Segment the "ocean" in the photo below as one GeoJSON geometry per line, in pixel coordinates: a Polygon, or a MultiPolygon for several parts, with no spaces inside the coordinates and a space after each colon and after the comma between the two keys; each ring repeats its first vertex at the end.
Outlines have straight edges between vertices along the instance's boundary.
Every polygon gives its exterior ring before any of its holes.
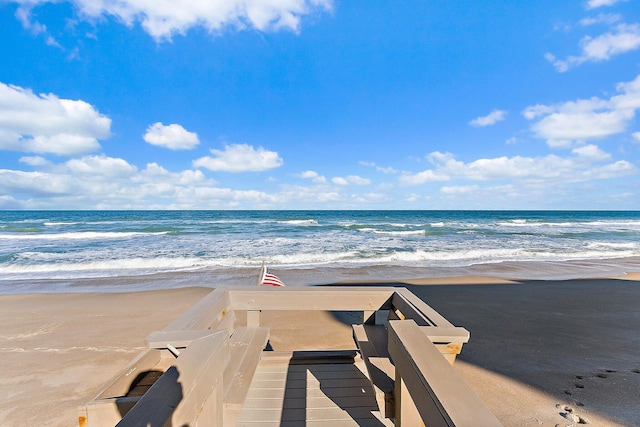
{"type": "Polygon", "coordinates": [[[478,274],[513,278],[552,279],[621,274],[627,271],[640,271],[640,212],[600,211],[0,211],[0,293],[134,290],[191,285],[254,284],[263,261],[289,285],[311,285],[346,280],[386,280],[478,274]]]}

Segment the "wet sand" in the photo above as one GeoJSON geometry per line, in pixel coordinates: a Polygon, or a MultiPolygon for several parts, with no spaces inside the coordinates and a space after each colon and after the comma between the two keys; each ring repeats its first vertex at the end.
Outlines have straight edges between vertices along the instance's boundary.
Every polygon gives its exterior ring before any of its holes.
{"type": "MultiPolygon", "coordinates": [[[[466,327],[472,334],[455,366],[481,398],[506,426],[577,426],[581,421],[598,426],[640,425],[640,410],[637,399],[640,382],[640,276],[636,274],[620,279],[588,279],[557,281],[512,281],[482,277],[455,278],[392,283],[406,286],[456,325],[466,327]]],[[[206,288],[183,288],[145,292],[100,294],[16,295],[0,296],[0,351],[3,361],[0,389],[0,425],[12,426],[35,425],[67,426],[76,424],[76,407],[94,398],[100,387],[143,349],[145,337],[152,331],[161,329],[212,289],[206,288]]],[[[313,339],[301,332],[306,324],[314,325],[320,335],[324,329],[319,324],[326,322],[340,326],[348,336],[349,330],[344,317],[324,313],[311,317],[292,312],[273,314],[267,319],[281,335],[304,339],[306,347],[326,347],[350,345],[342,334],[339,343],[329,333],[313,339]]],[[[273,342],[285,347],[287,342],[273,342]]]]}

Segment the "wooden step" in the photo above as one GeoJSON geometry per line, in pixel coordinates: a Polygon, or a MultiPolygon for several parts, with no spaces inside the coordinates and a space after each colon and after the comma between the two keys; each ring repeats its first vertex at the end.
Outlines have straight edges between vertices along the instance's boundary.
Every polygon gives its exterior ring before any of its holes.
{"type": "Polygon", "coordinates": [[[305,350],[303,351],[267,351],[263,352],[263,364],[268,364],[272,363],[277,364],[297,365],[314,364],[350,364],[354,363],[354,359],[357,355],[357,351],[353,350],[305,350]]]}
{"type": "Polygon", "coordinates": [[[359,349],[366,369],[366,373],[374,390],[379,408],[381,414],[388,418],[393,418],[395,413],[394,395],[395,367],[391,362],[387,348],[388,344],[388,335],[386,327],[379,325],[352,325],[354,339],[359,349]]]}

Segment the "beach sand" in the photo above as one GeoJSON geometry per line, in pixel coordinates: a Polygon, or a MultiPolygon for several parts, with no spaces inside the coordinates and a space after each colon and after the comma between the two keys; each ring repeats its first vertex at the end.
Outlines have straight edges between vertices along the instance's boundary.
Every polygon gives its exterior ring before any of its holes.
{"type": "MultiPolygon", "coordinates": [[[[466,327],[472,334],[455,366],[472,388],[506,426],[562,426],[579,425],[581,421],[597,426],[640,426],[640,288],[639,275],[630,275],[622,279],[601,279],[558,281],[512,281],[474,277],[413,281],[406,286],[456,325],[466,327]]],[[[0,426],[42,425],[55,426],[76,425],[77,406],[91,400],[105,383],[143,349],[145,337],[152,331],[161,329],[207,293],[210,288],[185,288],[172,290],[105,294],[20,295],[0,296],[0,351],[3,363],[0,385],[0,426]]],[[[274,347],[287,348],[288,340],[303,339],[305,348],[353,345],[345,316],[328,313],[305,316],[298,312],[264,314],[263,320],[273,327],[274,336],[285,337],[273,341],[274,347]],[[326,322],[336,324],[343,333],[338,336],[324,333],[326,322]],[[302,331],[309,325],[315,326],[315,339],[302,331]]]]}

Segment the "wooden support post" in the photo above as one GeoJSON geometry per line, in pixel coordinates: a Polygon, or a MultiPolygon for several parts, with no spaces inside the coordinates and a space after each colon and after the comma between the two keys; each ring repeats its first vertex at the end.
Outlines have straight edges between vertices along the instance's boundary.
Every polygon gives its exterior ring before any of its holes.
{"type": "Polygon", "coordinates": [[[388,326],[389,322],[389,318],[390,310],[389,310],[383,309],[385,310],[377,310],[375,313],[375,324],[377,325],[388,326]]]}
{"type": "Polygon", "coordinates": [[[247,326],[250,327],[258,327],[260,326],[261,314],[261,310],[247,310],[247,326]]]}
{"type": "Polygon", "coordinates": [[[419,413],[398,370],[396,370],[395,377],[395,427],[406,426],[419,426],[424,427],[425,425],[421,418],[419,413]]]}

